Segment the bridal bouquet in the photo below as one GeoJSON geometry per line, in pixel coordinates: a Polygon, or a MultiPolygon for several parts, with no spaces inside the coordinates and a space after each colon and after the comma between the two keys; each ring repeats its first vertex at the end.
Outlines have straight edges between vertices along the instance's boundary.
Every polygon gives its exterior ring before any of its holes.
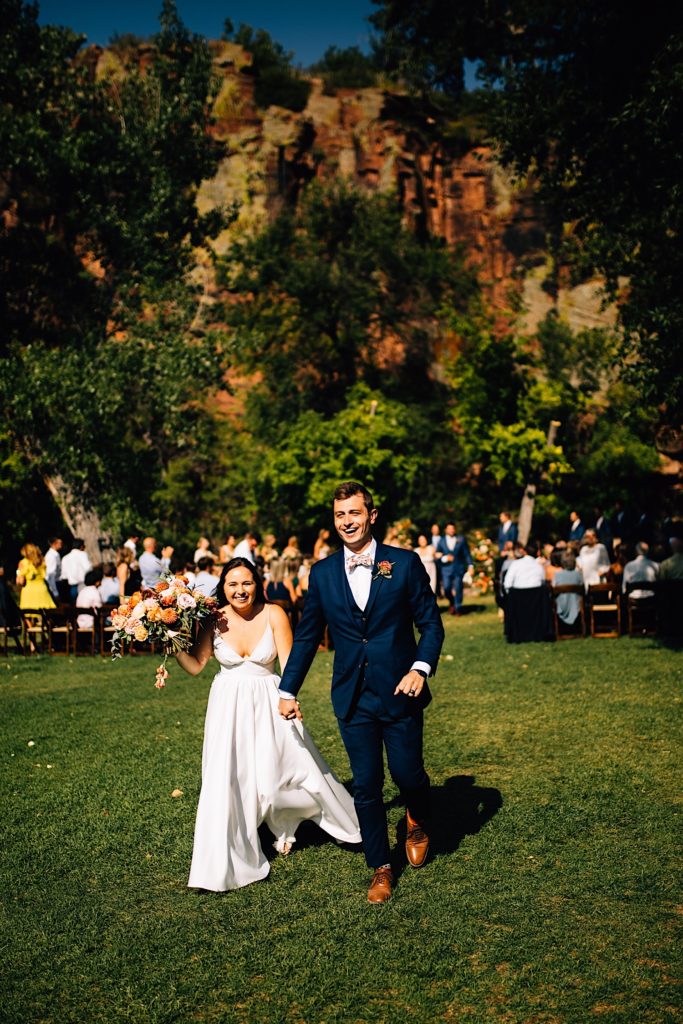
{"type": "Polygon", "coordinates": [[[151,589],[143,589],[134,593],[111,614],[111,621],[115,631],[111,641],[113,659],[121,657],[123,644],[148,641],[161,643],[164,651],[164,660],[157,670],[155,687],[164,688],[167,677],[166,660],[170,654],[189,650],[193,643],[195,624],[215,615],[217,608],[216,597],[208,597],[192,589],[186,577],[168,573],[151,589]]]}

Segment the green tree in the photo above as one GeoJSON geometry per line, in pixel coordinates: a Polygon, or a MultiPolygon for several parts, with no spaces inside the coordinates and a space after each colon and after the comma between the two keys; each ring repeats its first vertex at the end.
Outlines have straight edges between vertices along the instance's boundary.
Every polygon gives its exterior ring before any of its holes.
{"type": "Polygon", "coordinates": [[[265,29],[254,30],[251,26],[242,23],[235,32],[231,22],[226,20],[223,37],[232,40],[252,55],[252,65],[255,77],[255,89],[254,96],[258,107],[266,108],[271,105],[278,105],[297,112],[302,111],[306,106],[311,89],[310,83],[300,76],[293,66],[293,54],[272,38],[265,29]]]}
{"type": "Polygon", "coordinates": [[[377,66],[372,56],[365,55],[357,46],[342,48],[330,45],[320,60],[310,67],[311,73],[322,76],[324,81],[324,90],[326,94],[333,94],[338,88],[366,88],[375,85],[377,77],[377,66]]]}

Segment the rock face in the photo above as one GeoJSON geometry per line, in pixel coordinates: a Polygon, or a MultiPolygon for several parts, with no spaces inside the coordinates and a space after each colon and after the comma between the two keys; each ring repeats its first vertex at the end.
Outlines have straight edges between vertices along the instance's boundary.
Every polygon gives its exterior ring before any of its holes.
{"type": "MultiPolygon", "coordinates": [[[[322,81],[314,78],[307,108],[299,115],[275,106],[258,112],[253,101],[253,79],[249,55],[231,42],[211,43],[215,66],[223,80],[214,107],[216,136],[226,142],[229,150],[215,177],[201,185],[198,201],[202,213],[220,204],[240,203],[238,221],[217,240],[217,251],[224,251],[235,228],[250,230],[289,203],[294,203],[308,181],[341,175],[370,190],[395,191],[408,220],[420,234],[438,236],[451,245],[462,245],[470,262],[476,266],[495,309],[503,314],[522,299],[525,310],[524,327],[531,331],[554,304],[542,287],[546,264],[543,216],[531,186],[515,186],[496,161],[490,146],[479,144],[450,144],[438,135],[435,118],[418,110],[408,97],[376,88],[339,90],[333,97],[324,94],[322,81]]],[[[602,311],[598,285],[594,283],[561,292],[558,302],[573,327],[611,323],[614,314],[602,311]]]]}

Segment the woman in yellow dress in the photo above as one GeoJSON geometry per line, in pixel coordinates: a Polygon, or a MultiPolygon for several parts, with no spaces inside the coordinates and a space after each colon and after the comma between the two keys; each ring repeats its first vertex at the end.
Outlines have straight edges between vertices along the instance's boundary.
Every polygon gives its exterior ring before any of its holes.
{"type": "Polygon", "coordinates": [[[55,604],[46,583],[46,567],[44,558],[41,551],[36,545],[29,543],[22,547],[21,552],[22,558],[18,565],[16,577],[17,584],[20,588],[20,609],[39,609],[54,608],[55,604]]]}

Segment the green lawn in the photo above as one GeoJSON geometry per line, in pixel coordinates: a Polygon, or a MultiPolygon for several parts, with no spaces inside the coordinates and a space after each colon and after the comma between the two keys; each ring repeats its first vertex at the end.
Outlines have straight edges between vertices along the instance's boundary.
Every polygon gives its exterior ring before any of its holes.
{"type": "MultiPolygon", "coordinates": [[[[362,856],[325,841],[310,827],[296,853],[275,861],[269,880],[226,895],[197,893],[186,888],[198,791],[204,708],[212,672],[192,680],[173,665],[168,688],[160,693],[153,686],[155,659],[13,658],[0,664],[2,756],[2,888],[0,1020],[10,1022],[327,1022],[520,1022],[663,1022],[681,1019],[675,943],[683,909],[680,887],[680,721],[683,656],[648,639],[588,640],[552,645],[505,646],[494,610],[447,621],[447,641],[427,717],[426,756],[439,817],[431,862],[419,872],[405,869],[391,903],[380,907],[366,904],[368,874],[362,856]]],[[[328,699],[330,655],[320,655],[301,696],[308,727],[340,777],[348,780],[348,768],[328,699]]],[[[386,789],[393,831],[402,814],[389,783],[386,789]]]]}

